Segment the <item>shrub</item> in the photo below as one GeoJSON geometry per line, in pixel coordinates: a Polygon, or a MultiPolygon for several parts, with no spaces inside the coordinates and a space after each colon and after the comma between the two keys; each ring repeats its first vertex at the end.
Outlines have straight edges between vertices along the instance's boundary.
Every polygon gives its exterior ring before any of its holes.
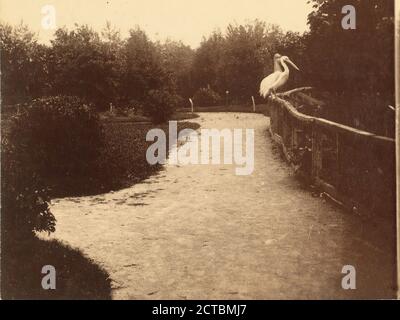
{"type": "Polygon", "coordinates": [[[175,95],[174,97],[175,101],[175,108],[179,108],[190,107],[190,103],[189,103],[188,99],[184,99],[183,97],[179,95],[175,95]]]}
{"type": "Polygon", "coordinates": [[[78,98],[63,96],[38,99],[20,109],[20,112],[11,117],[8,130],[2,139],[2,206],[6,232],[13,238],[17,235],[25,235],[34,231],[46,231],[51,232],[55,230],[55,219],[48,208],[49,188],[55,183],[60,186],[65,178],[76,176],[86,176],[97,169],[94,164],[103,142],[103,134],[96,114],[92,113],[90,106],[86,105],[78,98]]]}
{"type": "Polygon", "coordinates": [[[10,142],[16,147],[16,155],[23,164],[31,166],[38,175],[46,180],[54,178],[59,179],[79,175],[87,175],[94,170],[94,162],[99,155],[103,144],[103,132],[96,113],[92,112],[91,106],[86,104],[77,97],[65,96],[58,96],[34,100],[24,108],[22,112],[12,118],[9,136],[10,142]]]}
{"type": "Polygon", "coordinates": [[[200,88],[195,94],[193,98],[194,102],[195,105],[204,107],[209,106],[215,106],[221,103],[221,98],[219,94],[211,89],[212,88],[200,88]]]}
{"type": "Polygon", "coordinates": [[[66,96],[58,96],[35,100],[21,108],[19,112],[11,117],[7,130],[2,136],[2,208],[5,225],[5,230],[13,239],[17,235],[25,235],[34,231],[46,231],[51,232],[55,230],[55,219],[49,209],[49,187],[63,187],[63,183],[66,179],[76,177],[87,177],[98,170],[95,163],[103,145],[103,133],[96,114],[91,111],[91,107],[83,103],[79,98],[66,96]]]}
{"type": "Polygon", "coordinates": [[[44,186],[43,181],[40,179],[31,166],[21,163],[16,156],[17,149],[14,143],[3,137],[2,139],[1,164],[1,187],[2,193],[1,197],[2,219],[2,241],[8,244],[12,240],[27,240],[33,235],[33,231],[46,231],[51,232],[55,231],[55,218],[49,209],[48,202],[49,202],[48,191],[44,186]]]}
{"type": "Polygon", "coordinates": [[[176,94],[172,94],[166,90],[149,90],[146,104],[144,108],[144,114],[150,117],[154,123],[161,123],[167,121],[172,115],[177,105],[178,101],[178,97],[176,94]]]}

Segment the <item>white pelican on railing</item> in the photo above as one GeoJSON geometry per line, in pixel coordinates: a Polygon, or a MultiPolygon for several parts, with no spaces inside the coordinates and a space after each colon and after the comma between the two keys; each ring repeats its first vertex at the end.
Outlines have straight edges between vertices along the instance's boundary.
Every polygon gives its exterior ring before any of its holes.
{"type": "Polygon", "coordinates": [[[260,95],[265,98],[272,93],[276,94],[276,89],[284,85],[288,81],[289,77],[289,69],[286,63],[288,63],[294,67],[295,69],[300,70],[287,56],[278,57],[278,54],[275,54],[274,59],[274,73],[270,74],[270,75],[263,79],[260,85],[260,95]],[[284,70],[275,70],[281,67],[282,66],[284,70]]]}

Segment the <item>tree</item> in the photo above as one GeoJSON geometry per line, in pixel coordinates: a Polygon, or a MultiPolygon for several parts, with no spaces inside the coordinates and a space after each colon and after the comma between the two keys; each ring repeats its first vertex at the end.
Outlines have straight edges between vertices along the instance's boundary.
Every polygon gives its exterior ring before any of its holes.
{"type": "Polygon", "coordinates": [[[37,38],[35,34],[29,31],[28,27],[22,24],[15,27],[6,24],[0,23],[1,68],[1,96],[3,104],[6,105],[21,103],[40,96],[44,94],[48,91],[48,71],[46,61],[48,51],[46,47],[37,43],[37,38]]]}
{"type": "Polygon", "coordinates": [[[128,99],[132,99],[142,101],[146,100],[146,96],[150,90],[155,90],[163,88],[168,88],[173,90],[173,83],[171,74],[163,67],[162,60],[162,56],[160,51],[154,43],[150,41],[145,32],[138,27],[135,29],[131,29],[129,38],[127,40],[124,49],[124,54],[126,61],[126,68],[123,81],[123,89],[128,99]]]}
{"type": "Polygon", "coordinates": [[[110,94],[111,98],[110,100],[114,105],[119,106],[124,103],[121,97],[125,94],[122,91],[123,76],[126,69],[126,60],[123,53],[123,49],[126,42],[121,39],[120,31],[112,27],[111,23],[107,21],[105,28],[101,31],[102,49],[106,52],[105,56],[109,58],[109,60],[105,62],[109,67],[110,73],[108,82],[110,85],[110,94]]]}
{"type": "Polygon", "coordinates": [[[164,44],[160,44],[160,48],[162,56],[162,62],[167,71],[172,75],[174,83],[177,89],[177,94],[181,95],[186,100],[193,95],[194,89],[193,90],[192,71],[192,66],[194,58],[194,51],[190,47],[185,45],[181,42],[177,42],[168,40],[164,44]]]}
{"type": "Polygon", "coordinates": [[[272,71],[271,67],[270,69],[273,53],[273,49],[269,42],[268,32],[266,24],[256,20],[254,23],[245,25],[229,25],[227,31],[225,39],[226,44],[224,58],[224,70],[225,82],[229,91],[240,101],[248,101],[250,97],[258,92],[259,84],[266,72],[272,71]]]}
{"type": "Polygon", "coordinates": [[[275,25],[270,25],[260,21],[256,20],[245,25],[231,24],[228,26],[224,35],[220,32],[214,32],[209,38],[204,38],[200,46],[196,52],[193,64],[193,73],[195,88],[209,88],[224,96],[228,89],[234,101],[239,102],[249,101],[250,97],[258,95],[259,84],[263,77],[272,72],[273,68],[272,62],[272,58],[280,46],[284,35],[281,29],[275,25]]]}
{"type": "Polygon", "coordinates": [[[215,31],[207,38],[203,38],[199,48],[196,50],[192,70],[194,85],[196,89],[204,87],[210,87],[219,92],[225,91],[227,86],[223,82],[225,77],[221,77],[223,72],[222,67],[224,51],[224,36],[219,32],[215,31]]]}
{"type": "Polygon", "coordinates": [[[298,64],[299,68],[301,69],[300,72],[295,71],[290,73],[290,78],[288,82],[283,86],[281,90],[285,90],[290,88],[307,86],[309,81],[308,72],[308,67],[310,63],[307,58],[304,52],[305,52],[306,48],[304,39],[304,35],[297,32],[288,31],[280,37],[280,40],[276,47],[275,51],[283,55],[289,56],[291,60],[298,64]]]}
{"type": "Polygon", "coordinates": [[[362,1],[358,0],[351,1],[356,8],[357,16],[357,29],[348,31],[342,29],[341,22],[342,17],[341,8],[350,2],[344,0],[322,1],[314,0],[314,10],[309,16],[308,21],[311,31],[308,37],[308,46],[307,51],[314,63],[313,72],[311,76],[319,82],[323,80],[323,86],[333,91],[341,92],[349,88],[353,91],[393,92],[393,87],[391,83],[393,79],[393,52],[394,48],[393,37],[393,1],[385,0],[362,1]],[[343,72],[331,72],[338,69],[338,65],[343,72]]]}
{"type": "Polygon", "coordinates": [[[324,1],[318,0],[312,0],[314,10],[308,16],[310,31],[304,38],[306,48],[304,54],[307,63],[306,74],[308,81],[322,90],[327,91],[333,95],[331,99],[336,101],[336,114],[342,115],[340,119],[353,125],[353,120],[357,119],[372,131],[381,130],[380,125],[386,106],[394,103],[394,41],[394,15],[393,0],[373,0],[367,1],[355,0],[351,1],[339,0],[324,1]],[[344,16],[341,12],[342,6],[353,4],[356,9],[356,30],[344,30],[341,25],[341,20],[344,16]]]}
{"type": "Polygon", "coordinates": [[[95,104],[97,108],[102,109],[115,100],[115,94],[119,73],[119,65],[117,53],[109,44],[104,44],[97,33],[87,26],[82,26],[76,25],[75,29],[71,31],[64,29],[58,29],[55,33],[55,38],[52,43],[50,62],[50,73],[52,77],[53,89],[53,94],[56,95],[60,94],[77,96],[95,104]]]}

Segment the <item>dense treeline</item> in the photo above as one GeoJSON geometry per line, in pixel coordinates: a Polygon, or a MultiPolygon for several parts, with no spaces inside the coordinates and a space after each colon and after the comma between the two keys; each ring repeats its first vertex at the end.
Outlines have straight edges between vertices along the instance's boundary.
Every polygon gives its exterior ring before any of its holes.
{"type": "MultiPolygon", "coordinates": [[[[2,24],[0,28],[0,36],[2,48],[2,100],[4,105],[10,105],[26,102],[38,97],[63,95],[76,96],[95,105],[98,110],[104,110],[111,104],[117,107],[128,107],[135,108],[154,103],[171,109],[179,100],[177,93],[177,86],[171,72],[164,62],[170,57],[163,53],[163,46],[151,42],[143,31],[138,28],[130,30],[129,39],[121,40],[119,33],[108,24],[100,35],[87,26],[76,26],[73,30],[59,29],[55,32],[55,37],[50,46],[45,46],[38,43],[34,35],[23,25],[13,27],[2,24]]],[[[181,45],[176,43],[167,45],[170,52],[181,45]]]]}
{"type": "Polygon", "coordinates": [[[198,49],[194,50],[180,42],[168,41],[162,43],[150,41],[145,32],[139,28],[131,29],[128,39],[121,39],[120,34],[109,25],[99,34],[87,26],[75,26],[74,30],[58,29],[50,46],[39,44],[34,34],[23,25],[12,27],[4,24],[0,25],[0,38],[3,50],[2,63],[3,74],[2,81],[2,97],[5,105],[21,103],[45,95],[76,95],[93,103],[101,110],[107,108],[111,102],[117,107],[133,107],[147,105],[151,90],[165,91],[173,96],[177,105],[186,104],[188,98],[195,96],[198,91],[205,88],[213,95],[221,99],[228,89],[234,102],[247,101],[252,95],[256,96],[260,79],[271,71],[271,60],[274,53],[287,47],[293,47],[293,42],[300,38],[300,34],[288,33],[288,39],[279,27],[256,21],[246,25],[229,25],[225,34],[216,32],[204,39],[198,49]]]}
{"type": "Polygon", "coordinates": [[[122,39],[118,31],[108,24],[100,34],[86,26],[75,26],[74,30],[58,29],[50,45],[46,46],[38,43],[34,34],[22,25],[16,27],[0,24],[0,31],[3,105],[10,105],[28,101],[33,98],[55,95],[73,95],[87,100],[101,110],[108,108],[111,102],[116,108],[133,108],[155,115],[162,114],[158,120],[162,121],[170,115],[173,108],[187,106],[189,97],[194,97],[195,104],[250,103],[250,96],[258,97],[258,87],[261,80],[272,71],[272,56],[277,52],[290,57],[300,68],[302,72],[292,72],[286,87],[313,86],[321,97],[328,102],[322,115],[345,123],[374,131],[380,131],[383,117],[394,100],[393,17],[393,1],[387,0],[354,1],[336,0],[312,0],[313,10],[308,17],[310,31],[303,34],[282,31],[278,26],[256,21],[244,25],[230,24],[224,32],[216,31],[204,39],[196,51],[180,42],[168,41],[164,43],[151,41],[143,30],[138,27],[131,29],[128,38],[122,39]],[[357,30],[343,30],[341,24],[343,5],[353,4],[357,11],[357,30]]]}

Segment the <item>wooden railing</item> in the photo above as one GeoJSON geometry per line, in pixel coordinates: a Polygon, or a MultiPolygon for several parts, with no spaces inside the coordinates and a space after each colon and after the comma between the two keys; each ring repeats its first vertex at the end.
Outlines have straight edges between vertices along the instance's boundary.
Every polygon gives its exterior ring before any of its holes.
{"type": "Polygon", "coordinates": [[[369,214],[394,217],[396,200],[395,175],[395,140],[387,137],[379,136],[347,126],[323,119],[302,114],[295,109],[292,104],[282,98],[288,95],[269,99],[270,125],[270,132],[274,140],[281,145],[286,158],[294,167],[297,172],[307,179],[310,184],[318,188],[321,192],[338,201],[348,208],[361,214],[369,214]]]}

